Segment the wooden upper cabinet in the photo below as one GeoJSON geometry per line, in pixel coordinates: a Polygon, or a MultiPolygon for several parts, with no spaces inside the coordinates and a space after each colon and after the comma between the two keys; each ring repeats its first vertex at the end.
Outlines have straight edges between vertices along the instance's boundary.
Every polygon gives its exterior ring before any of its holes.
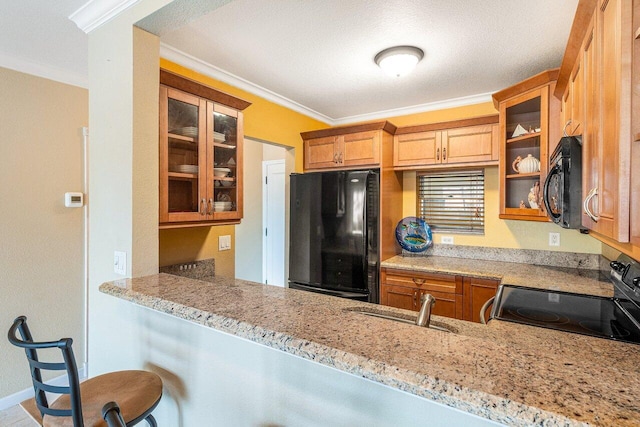
{"type": "Polygon", "coordinates": [[[249,103],[171,73],[161,70],[161,81],[159,105],[159,218],[160,228],[172,228],[198,225],[238,223],[243,216],[243,150],[243,113],[238,108],[246,108],[249,103]],[[221,100],[234,106],[220,104],[216,100],[221,100]]]}
{"type": "Polygon", "coordinates": [[[419,132],[394,136],[394,167],[401,166],[432,165],[440,162],[436,158],[436,149],[441,147],[441,132],[429,131],[425,132],[419,132]]]}
{"type": "Polygon", "coordinates": [[[380,160],[381,131],[369,131],[343,135],[337,139],[339,148],[338,159],[339,163],[343,166],[356,166],[379,165],[380,160]]]}
{"type": "Polygon", "coordinates": [[[468,164],[481,165],[496,164],[499,156],[499,137],[498,116],[487,116],[478,118],[406,127],[398,129],[394,138],[394,169],[409,169],[429,167],[442,167],[442,165],[464,165],[468,164]]]}
{"type": "Polygon", "coordinates": [[[614,242],[625,243],[630,241],[631,212],[637,212],[639,207],[630,205],[631,195],[631,160],[633,139],[633,120],[640,121],[639,114],[632,114],[633,84],[633,77],[634,44],[638,34],[638,17],[640,6],[638,1],[615,0],[594,0],[580,2],[576,15],[558,80],[559,84],[555,96],[573,91],[573,110],[575,116],[581,118],[580,129],[574,130],[573,134],[583,134],[583,205],[582,225],[594,232],[594,236],[604,240],[610,239],[614,242]]]}
{"type": "Polygon", "coordinates": [[[332,136],[326,137],[309,139],[304,142],[304,169],[314,169],[331,168],[337,165],[338,154],[337,137],[332,136]]]}
{"type": "Polygon", "coordinates": [[[499,173],[500,185],[500,218],[518,220],[549,221],[540,196],[529,198],[529,194],[541,194],[543,185],[547,175],[549,161],[548,156],[550,146],[554,148],[559,139],[560,100],[550,95],[554,91],[558,70],[554,69],[539,74],[493,95],[494,101],[500,112],[500,151],[499,173]],[[519,173],[513,166],[518,158],[524,159],[530,155],[539,160],[540,164],[539,171],[524,173],[519,173]]]}
{"type": "Polygon", "coordinates": [[[305,171],[333,169],[350,169],[366,167],[380,167],[382,160],[383,145],[385,138],[389,140],[397,128],[388,122],[375,122],[359,125],[341,127],[301,133],[304,145],[304,167],[305,171]]]}

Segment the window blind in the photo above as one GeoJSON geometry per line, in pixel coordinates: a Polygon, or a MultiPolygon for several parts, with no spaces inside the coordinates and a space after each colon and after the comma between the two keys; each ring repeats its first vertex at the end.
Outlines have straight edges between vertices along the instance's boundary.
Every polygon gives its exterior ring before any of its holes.
{"type": "Polygon", "coordinates": [[[479,234],[484,234],[484,170],[467,171],[467,170],[446,172],[432,172],[419,173],[417,177],[417,208],[418,216],[426,221],[434,231],[479,234]]]}

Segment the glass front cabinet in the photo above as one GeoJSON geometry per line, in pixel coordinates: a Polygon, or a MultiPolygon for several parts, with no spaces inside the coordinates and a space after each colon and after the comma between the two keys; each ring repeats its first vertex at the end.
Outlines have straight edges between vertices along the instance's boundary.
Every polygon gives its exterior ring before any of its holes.
{"type": "Polygon", "coordinates": [[[559,101],[551,95],[557,74],[557,70],[550,70],[493,95],[494,101],[500,112],[501,141],[499,166],[500,188],[500,218],[505,219],[540,221],[548,221],[542,198],[543,185],[548,171],[549,151],[557,142],[557,132],[558,124],[555,117],[559,115],[559,101]]]}
{"type": "Polygon", "coordinates": [[[185,226],[238,223],[243,215],[242,171],[243,115],[242,111],[172,87],[160,85],[160,166],[160,228],[171,228],[185,226]]]}

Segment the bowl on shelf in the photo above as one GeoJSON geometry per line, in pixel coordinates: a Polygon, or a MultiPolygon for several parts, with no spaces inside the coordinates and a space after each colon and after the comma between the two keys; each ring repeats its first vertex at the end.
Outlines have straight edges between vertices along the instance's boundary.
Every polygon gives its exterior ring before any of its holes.
{"type": "Polygon", "coordinates": [[[232,210],[232,202],[214,202],[213,207],[215,212],[228,211],[232,210]]]}
{"type": "Polygon", "coordinates": [[[226,180],[222,181],[218,181],[221,183],[222,187],[231,187],[234,183],[234,181],[231,181],[226,180]]]}
{"type": "Polygon", "coordinates": [[[214,167],[214,176],[219,177],[225,177],[229,175],[231,171],[231,169],[227,168],[214,167]]]}

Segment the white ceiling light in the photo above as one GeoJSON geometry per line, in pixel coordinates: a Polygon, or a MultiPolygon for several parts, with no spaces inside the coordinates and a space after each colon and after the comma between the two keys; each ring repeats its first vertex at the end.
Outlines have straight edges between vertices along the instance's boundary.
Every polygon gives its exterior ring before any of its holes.
{"type": "Polygon", "coordinates": [[[383,50],[376,55],[374,59],[375,63],[386,73],[392,76],[397,77],[404,76],[413,70],[421,59],[424,57],[424,52],[419,48],[411,46],[397,46],[383,50]]]}

